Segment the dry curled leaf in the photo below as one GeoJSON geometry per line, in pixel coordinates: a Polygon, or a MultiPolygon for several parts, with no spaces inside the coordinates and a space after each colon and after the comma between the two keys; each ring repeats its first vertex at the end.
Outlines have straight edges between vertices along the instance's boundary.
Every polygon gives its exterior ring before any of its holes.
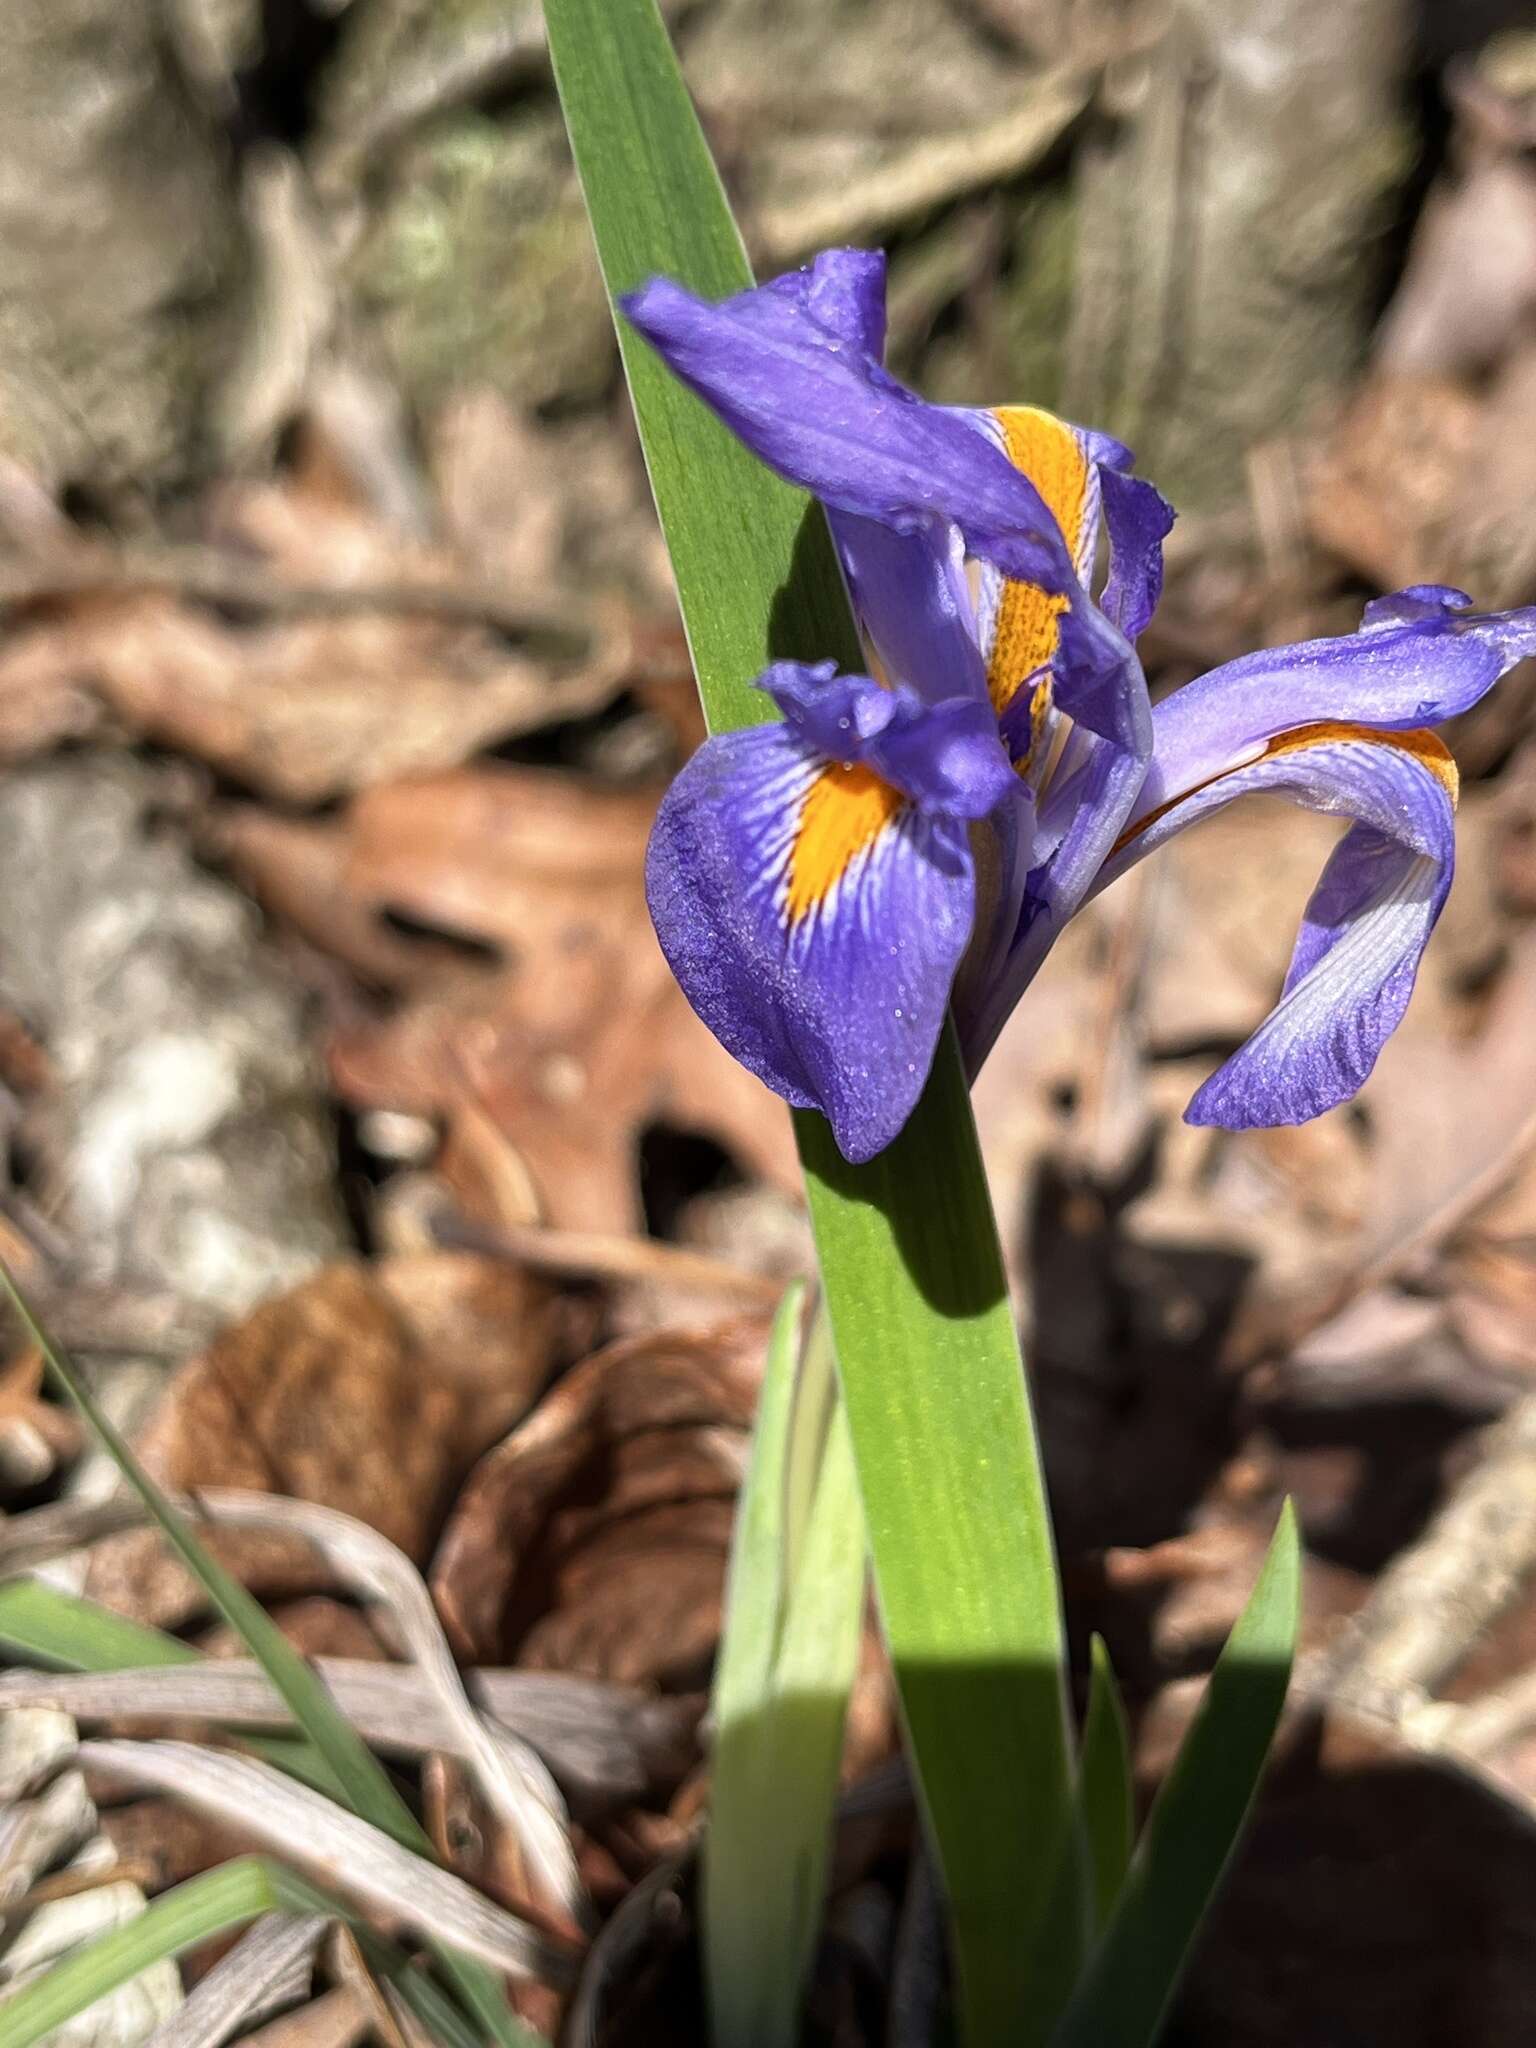
{"type": "Polygon", "coordinates": [[[689,1335],[662,1334],[609,1346],[564,1377],[521,1426],[481,1461],[460,1497],[436,1557],[432,1584],[451,1639],[460,1657],[636,1682],[697,1686],[718,1637],[722,1583],[733,1512],[761,1370],[767,1324],[754,1317],[689,1335]]]}
{"type": "MultiPolygon", "coordinates": [[[[165,1484],[182,1490],[235,1485],[325,1503],[376,1527],[413,1558],[425,1557],[453,1489],[473,1460],[532,1400],[554,1363],[558,1310],[548,1287],[513,1268],[475,1255],[446,1253],[397,1258],[372,1269],[335,1265],[231,1327],[172,1382],[141,1443],[142,1454],[165,1484]]],[[[189,1582],[151,1532],[135,1531],[99,1546],[91,1559],[90,1590],[110,1604],[156,1623],[183,1618],[201,1604],[189,1582]]],[[[270,1592],[297,1591],[317,1582],[308,1549],[280,1537],[220,1538],[255,1584],[270,1592]]]]}

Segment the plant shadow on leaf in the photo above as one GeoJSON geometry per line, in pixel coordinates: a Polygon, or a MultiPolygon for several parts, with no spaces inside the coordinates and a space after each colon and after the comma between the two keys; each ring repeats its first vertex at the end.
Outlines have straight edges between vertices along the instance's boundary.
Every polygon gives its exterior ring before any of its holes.
{"type": "Polygon", "coordinates": [[[905,1274],[936,1314],[952,1321],[969,1321],[1007,1302],[1007,1288],[1000,1262],[976,1257],[974,1248],[995,1230],[984,1191],[968,1183],[959,1188],[935,1158],[935,1118],[922,1116],[921,1109],[885,1151],[858,1167],[844,1160],[822,1118],[809,1113],[797,1113],[796,1125],[804,1157],[823,1184],[843,1200],[880,1217],[900,1251],[905,1274]],[[918,1209],[910,1199],[911,1188],[930,1182],[968,1197],[961,1207],[918,1209]]]}
{"type": "MultiPolygon", "coordinates": [[[[859,644],[842,592],[842,572],[835,557],[825,514],[818,502],[807,502],[795,533],[786,574],[770,601],[767,623],[767,646],[772,660],[818,661],[833,653],[841,654],[840,667],[848,667],[848,656],[859,644]]],[[[766,698],[762,699],[765,718],[777,716],[766,698]]]]}

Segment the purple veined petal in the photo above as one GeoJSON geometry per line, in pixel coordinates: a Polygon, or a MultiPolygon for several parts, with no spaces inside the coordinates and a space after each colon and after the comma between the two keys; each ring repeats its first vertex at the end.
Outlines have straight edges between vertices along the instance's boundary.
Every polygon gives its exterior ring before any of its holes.
{"type": "Polygon", "coordinates": [[[775,279],[768,288],[790,298],[835,339],[847,342],[878,361],[883,360],[886,330],[886,263],[883,251],[842,247],[824,252],[810,266],[775,279]]]}
{"type": "Polygon", "coordinates": [[[1299,726],[1330,720],[1401,731],[1438,722],[1471,708],[1514,663],[1536,653],[1536,606],[1487,615],[1466,611],[1464,594],[1432,586],[1418,586],[1370,606],[1365,627],[1355,634],[1262,651],[1227,664],[1183,686],[1155,708],[1153,756],[1143,797],[1149,810],[1249,759],[1274,737],[1299,726]]]}
{"type": "Polygon", "coordinates": [[[935,522],[927,529],[904,534],[873,519],[831,510],[828,519],[861,624],[891,679],[908,684],[929,702],[962,695],[987,703],[986,672],[976,637],[960,542],[954,529],[935,522]]]}
{"type": "Polygon", "coordinates": [[[1091,893],[1139,798],[1147,759],[1079,726],[1069,737],[1036,820],[1033,851],[1038,863],[1025,877],[1010,940],[985,981],[958,1012],[961,1041],[970,1072],[977,1073],[1009,1017],[1068,922],[1091,893]]]}
{"type": "Polygon", "coordinates": [[[1142,815],[1106,865],[1094,893],[1181,830],[1246,793],[1282,794],[1309,808],[1352,819],[1309,903],[1279,1002],[1251,1038],[1199,1089],[1186,1114],[1191,1122],[1235,1128],[1301,1123],[1354,1096],[1407,1007],[1422,953],[1449,891],[1454,865],[1455,765],[1441,742],[1428,731],[1390,733],[1329,721],[1276,736],[1254,759],[1142,815]]]}
{"type": "Polygon", "coordinates": [[[887,374],[867,346],[854,344],[848,292],[827,290],[822,319],[813,311],[824,266],[847,262],[845,251],[798,275],[709,305],[667,279],[655,279],[621,302],[628,318],[670,366],[763,461],[837,510],[875,519],[909,534],[953,523],[977,556],[997,562],[1008,574],[1075,596],[1075,568],[1052,516],[1028,479],[956,413],[927,404],[887,374]]]}
{"type": "Polygon", "coordinates": [[[1152,617],[1161,594],[1163,578],[1163,544],[1175,521],[1174,509],[1154,486],[1120,468],[1105,465],[1100,475],[1103,520],[1110,540],[1110,564],[1107,582],[1098,601],[1103,612],[1128,640],[1135,642],[1152,617]]]}
{"type": "Polygon", "coordinates": [[[690,760],[662,802],[647,855],[647,893],[658,938],[688,1000],[729,1051],[791,1104],[823,1111],[845,1156],[862,1161],[884,1148],[904,1125],[927,1078],[958,968],[972,936],[976,895],[971,833],[985,813],[1016,797],[1017,786],[985,706],[962,700],[929,710],[907,691],[888,691],[872,680],[782,662],[763,677],[787,722],[712,738],[690,760]]]}
{"type": "MultiPolygon", "coordinates": [[[[935,518],[908,534],[877,520],[830,508],[829,521],[861,624],[891,678],[908,683],[930,703],[961,694],[985,699],[985,672],[977,645],[960,539],[953,527],[935,518]]],[[[879,361],[883,354],[885,330],[885,260],[882,252],[844,249],[826,252],[811,267],[776,280],[769,288],[794,304],[835,338],[879,361]]]]}

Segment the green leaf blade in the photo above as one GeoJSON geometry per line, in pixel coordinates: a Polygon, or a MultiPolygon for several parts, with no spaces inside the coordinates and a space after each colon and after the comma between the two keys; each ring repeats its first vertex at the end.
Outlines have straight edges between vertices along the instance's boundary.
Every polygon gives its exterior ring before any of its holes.
{"type": "Polygon", "coordinates": [[[1101,1933],[1109,1922],[1130,1864],[1134,1825],[1134,1793],[1126,1716],[1105,1643],[1097,1634],[1091,1641],[1090,1688],[1083,1732],[1079,1772],[1079,1796],[1092,1879],[1095,1927],[1101,1933]]]}
{"type": "Polygon", "coordinates": [[[803,1993],[819,1931],[846,1708],[858,1660],[864,1585],[863,1525],[845,1416],[835,1408],[822,1426],[799,1427],[807,1408],[819,1411],[831,1365],[825,1326],[818,1317],[798,1372],[798,1325],[804,1290],[797,1287],[786,1297],[771,1338],[748,1475],[738,1509],[716,1681],[709,1823],[704,1842],[704,1955],[713,2037],[736,2048],[795,2048],[803,1993]]]}
{"type": "MultiPolygon", "coordinates": [[[[255,1857],[238,1859],[189,1880],[161,1896],[130,1921],[103,1934],[56,1963],[0,2003],[0,2048],[29,2048],[48,2033],[159,1962],[293,1901],[272,1865],[255,1857]]],[[[332,1910],[322,1901],[318,1910],[332,1910]]]]}
{"type": "Polygon", "coordinates": [[[1299,1622],[1300,1551],[1294,1510],[1286,1503],[1256,1586],[1212,1673],[1207,1694],[1155,1802],[1112,1919],[1053,2042],[1053,2048],[1149,2048],[1156,2039],[1198,1929],[1227,1868],[1256,1795],[1286,1696],[1299,1622]]]}
{"type": "MultiPolygon", "coordinates": [[[[772,657],[837,658],[857,669],[863,660],[824,516],[808,496],[771,477],[695,396],[682,388],[616,311],[619,344],[708,722],[713,731],[760,723],[775,714],[750,685],[772,657]],[[775,600],[793,568],[793,602],[779,609],[775,600]]],[[[754,283],[745,250],[654,0],[576,0],[546,8],[551,56],[606,286],[614,302],[656,274],[672,275],[703,296],[722,298],[754,283]]]]}
{"type": "MultiPolygon", "coordinates": [[[[966,2031],[973,2048],[1043,2041],[1077,1963],[1072,1939],[1044,1933],[1075,1826],[1061,1618],[1050,1527],[1018,1345],[957,1042],[947,1030],[924,1097],[898,1142],[865,1168],[843,1163],[821,1118],[799,1114],[797,1129],[884,1621],[928,1819],[952,1906],[966,2031]]],[[[619,321],[621,346],[708,720],[719,731],[768,716],[749,684],[772,655],[864,663],[822,512],[757,464],[619,321]]],[[[711,297],[747,286],[751,274],[654,0],[545,0],[554,69],[607,283],[616,295],[661,272],[711,297]]]]}

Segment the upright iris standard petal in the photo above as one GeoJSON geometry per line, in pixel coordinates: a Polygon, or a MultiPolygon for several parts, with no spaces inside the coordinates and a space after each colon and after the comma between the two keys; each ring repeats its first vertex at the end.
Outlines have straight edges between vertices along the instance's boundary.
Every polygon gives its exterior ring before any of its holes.
{"type": "Polygon", "coordinates": [[[1454,864],[1455,766],[1443,744],[1429,732],[1382,733],[1354,723],[1324,722],[1273,737],[1252,758],[1144,814],[1131,828],[1100,879],[1100,888],[1184,828],[1246,793],[1281,794],[1311,808],[1355,821],[1332,856],[1308,907],[1279,1003],[1255,1033],[1198,1092],[1187,1113],[1190,1121],[1238,1128],[1302,1122],[1354,1096],[1405,1011],[1421,956],[1449,890],[1454,864]]]}
{"type": "Polygon", "coordinates": [[[937,524],[923,532],[900,532],[876,520],[833,511],[828,518],[862,626],[891,678],[907,683],[929,702],[959,695],[987,702],[986,671],[977,641],[958,538],[951,545],[951,530],[937,524]]]}
{"type": "Polygon", "coordinates": [[[1075,715],[1119,740],[1125,728],[1123,674],[1136,668],[1125,638],[1083,595],[1071,551],[1034,482],[999,447],[981,444],[967,415],[925,403],[888,374],[868,345],[877,326],[869,307],[872,273],[848,269],[856,251],[821,257],[807,270],[711,305],[666,279],[655,279],[622,302],[625,314],[680,378],[706,400],[742,441],[782,475],[816,494],[830,510],[869,519],[937,546],[950,527],[959,532],[969,552],[1014,579],[1067,599],[1059,620],[1060,668],[1084,701],[1075,715]]]}
{"type": "MultiPolygon", "coordinates": [[[[1161,594],[1163,575],[1163,543],[1174,525],[1174,510],[1152,484],[1129,474],[1129,454],[1114,443],[1124,462],[1101,461],[1100,479],[1103,519],[1110,541],[1110,568],[1107,583],[1099,599],[1101,609],[1128,640],[1135,641],[1153,616],[1161,594]]],[[[1091,442],[1106,438],[1092,435],[1091,442]]]]}
{"type": "Polygon", "coordinates": [[[878,520],[903,532],[923,531],[935,520],[958,527],[973,551],[1009,573],[1068,595],[1077,589],[1074,563],[1038,491],[998,450],[980,449],[964,417],[925,403],[887,374],[873,354],[815,316],[812,306],[823,258],[807,273],[709,305],[667,279],[655,279],[622,302],[630,322],[761,460],[835,509],[878,520]]]}
{"type": "Polygon", "coordinates": [[[1161,542],[1173,520],[1171,510],[1152,487],[1109,466],[1129,466],[1129,452],[1108,437],[1080,429],[1036,407],[1010,407],[961,415],[1035,485],[1057,525],[1081,587],[1091,579],[1101,517],[1108,515],[1113,561],[1105,598],[1114,600],[1115,610],[1062,596],[1053,586],[1019,576],[989,557],[981,578],[977,618],[991,694],[1011,750],[1023,766],[1039,758],[1053,708],[1123,750],[1144,760],[1150,739],[1147,691],[1118,613],[1123,613],[1132,633],[1144,626],[1161,584],[1161,542]]]}
{"type": "Polygon", "coordinates": [[[958,967],[971,937],[976,891],[970,835],[975,822],[1022,797],[985,706],[963,699],[929,708],[905,689],[887,690],[868,677],[837,677],[831,665],[778,664],[762,678],[786,722],[709,739],[674,782],[659,812],[647,859],[647,891],[662,947],[693,1007],[731,1052],[787,1101],[826,1113],[844,1155],[859,1161],[884,1148],[904,1124],[927,1077],[958,967]]]}

